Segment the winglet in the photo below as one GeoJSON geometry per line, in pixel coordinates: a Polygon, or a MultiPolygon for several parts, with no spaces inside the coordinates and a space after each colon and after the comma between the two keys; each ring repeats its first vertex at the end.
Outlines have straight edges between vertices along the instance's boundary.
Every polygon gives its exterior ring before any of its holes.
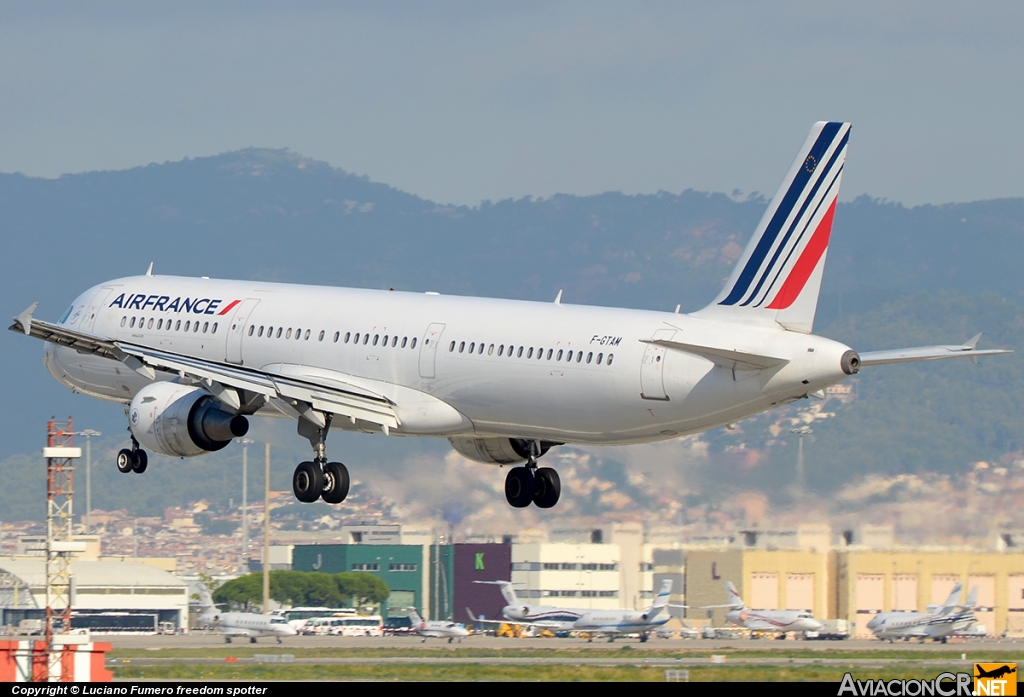
{"type": "Polygon", "coordinates": [[[978,332],[973,338],[966,342],[962,346],[963,348],[972,350],[976,349],[977,344],[982,336],[982,333],[978,332]]]}
{"type": "Polygon", "coordinates": [[[153,272],[154,262],[151,261],[145,275],[148,276],[152,276],[153,272]]]}
{"type": "Polygon", "coordinates": [[[558,293],[554,302],[554,304],[559,305],[561,305],[561,302],[563,291],[561,288],[558,293]]]}
{"type": "Polygon", "coordinates": [[[31,305],[14,319],[21,327],[25,335],[30,335],[32,319],[34,312],[38,306],[38,302],[31,305]]]}

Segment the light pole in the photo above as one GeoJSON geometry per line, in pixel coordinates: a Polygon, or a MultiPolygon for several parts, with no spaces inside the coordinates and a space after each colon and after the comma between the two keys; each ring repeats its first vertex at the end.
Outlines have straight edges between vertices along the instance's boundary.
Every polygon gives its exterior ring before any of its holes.
{"type": "Polygon", "coordinates": [[[101,432],[91,429],[80,431],[69,435],[84,436],[86,439],[86,512],[84,524],[86,535],[91,531],[91,437],[98,437],[102,435],[101,432]]]}
{"type": "Polygon", "coordinates": [[[240,569],[243,574],[248,572],[247,554],[248,538],[247,486],[247,450],[249,445],[255,442],[250,439],[240,439],[243,449],[243,470],[242,493],[242,525],[241,554],[240,569]]]}

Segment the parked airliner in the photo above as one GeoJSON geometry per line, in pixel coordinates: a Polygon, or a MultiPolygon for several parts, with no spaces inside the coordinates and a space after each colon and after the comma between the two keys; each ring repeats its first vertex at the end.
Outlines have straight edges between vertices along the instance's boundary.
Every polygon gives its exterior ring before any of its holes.
{"type": "Polygon", "coordinates": [[[35,304],[16,317],[11,329],[46,341],[45,363],[52,376],[73,390],[124,405],[132,444],[118,454],[117,464],[122,473],[145,471],[149,451],[186,458],[221,449],[247,432],[249,416],[267,415],[293,419],[313,450],[313,458],[295,467],[292,490],[299,501],[341,503],[350,490],[346,465],[328,460],[326,442],[330,429],[447,438],[459,453],[478,462],[509,466],[504,491],[511,506],[551,508],[560,498],[560,480],[555,470],[536,463],[550,448],[562,444],[636,444],[676,438],[728,424],[821,391],[870,365],[1004,353],[976,348],[977,337],[964,344],[858,354],[846,345],[811,333],[850,131],[849,123],[816,122],[720,295],[707,308],[688,314],[568,305],[557,299],[548,303],[156,275],[152,273],[100,283],[81,294],[56,323],[34,319],[35,304]]]}

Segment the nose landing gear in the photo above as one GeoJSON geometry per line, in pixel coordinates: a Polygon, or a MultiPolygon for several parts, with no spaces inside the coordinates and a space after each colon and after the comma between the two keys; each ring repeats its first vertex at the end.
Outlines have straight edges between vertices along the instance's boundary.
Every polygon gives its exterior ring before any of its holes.
{"type": "Polygon", "coordinates": [[[518,508],[524,508],[533,503],[540,508],[550,508],[557,504],[560,496],[560,479],[556,471],[552,467],[538,468],[536,461],[537,442],[533,441],[530,446],[531,454],[526,465],[512,468],[506,477],[505,488],[506,499],[511,506],[518,508]]]}
{"type": "Polygon", "coordinates": [[[304,461],[297,466],[293,475],[293,493],[300,502],[311,503],[322,498],[326,503],[335,504],[343,502],[349,492],[350,484],[350,476],[344,464],[337,462],[326,462],[326,435],[330,425],[330,417],[328,416],[324,427],[314,427],[304,419],[299,419],[298,432],[309,439],[315,451],[314,461],[304,461]]]}

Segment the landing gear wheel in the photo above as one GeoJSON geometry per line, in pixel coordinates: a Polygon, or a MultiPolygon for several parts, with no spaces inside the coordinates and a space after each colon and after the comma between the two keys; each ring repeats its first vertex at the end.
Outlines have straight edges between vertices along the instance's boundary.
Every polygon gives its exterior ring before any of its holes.
{"type": "Polygon", "coordinates": [[[536,470],[532,501],[540,508],[550,508],[557,504],[560,494],[560,480],[556,471],[552,468],[540,468],[536,470]]]}
{"type": "Polygon", "coordinates": [[[321,497],[328,504],[338,504],[344,501],[349,491],[350,485],[349,473],[344,464],[336,462],[329,462],[323,468],[323,483],[321,497]]]}
{"type": "Polygon", "coordinates": [[[225,639],[225,643],[230,644],[232,643],[232,640],[230,636],[226,636],[225,639]]]}
{"type": "Polygon", "coordinates": [[[134,453],[128,449],[121,449],[118,454],[116,460],[118,470],[122,473],[129,473],[133,471],[135,462],[134,453]]]}
{"type": "Polygon", "coordinates": [[[528,467],[516,467],[511,469],[506,477],[505,488],[506,499],[511,506],[518,508],[525,508],[534,500],[535,478],[533,473],[528,467]]]}
{"type": "Polygon", "coordinates": [[[250,643],[252,644],[256,644],[257,642],[257,641],[256,637],[250,637],[250,643]]]}
{"type": "Polygon", "coordinates": [[[300,502],[311,503],[320,498],[324,482],[324,475],[319,465],[313,462],[306,461],[299,464],[293,473],[293,493],[300,502]]]}
{"type": "Polygon", "coordinates": [[[134,464],[131,470],[137,474],[141,474],[145,472],[148,466],[148,456],[146,451],[139,449],[134,454],[134,464]]]}

